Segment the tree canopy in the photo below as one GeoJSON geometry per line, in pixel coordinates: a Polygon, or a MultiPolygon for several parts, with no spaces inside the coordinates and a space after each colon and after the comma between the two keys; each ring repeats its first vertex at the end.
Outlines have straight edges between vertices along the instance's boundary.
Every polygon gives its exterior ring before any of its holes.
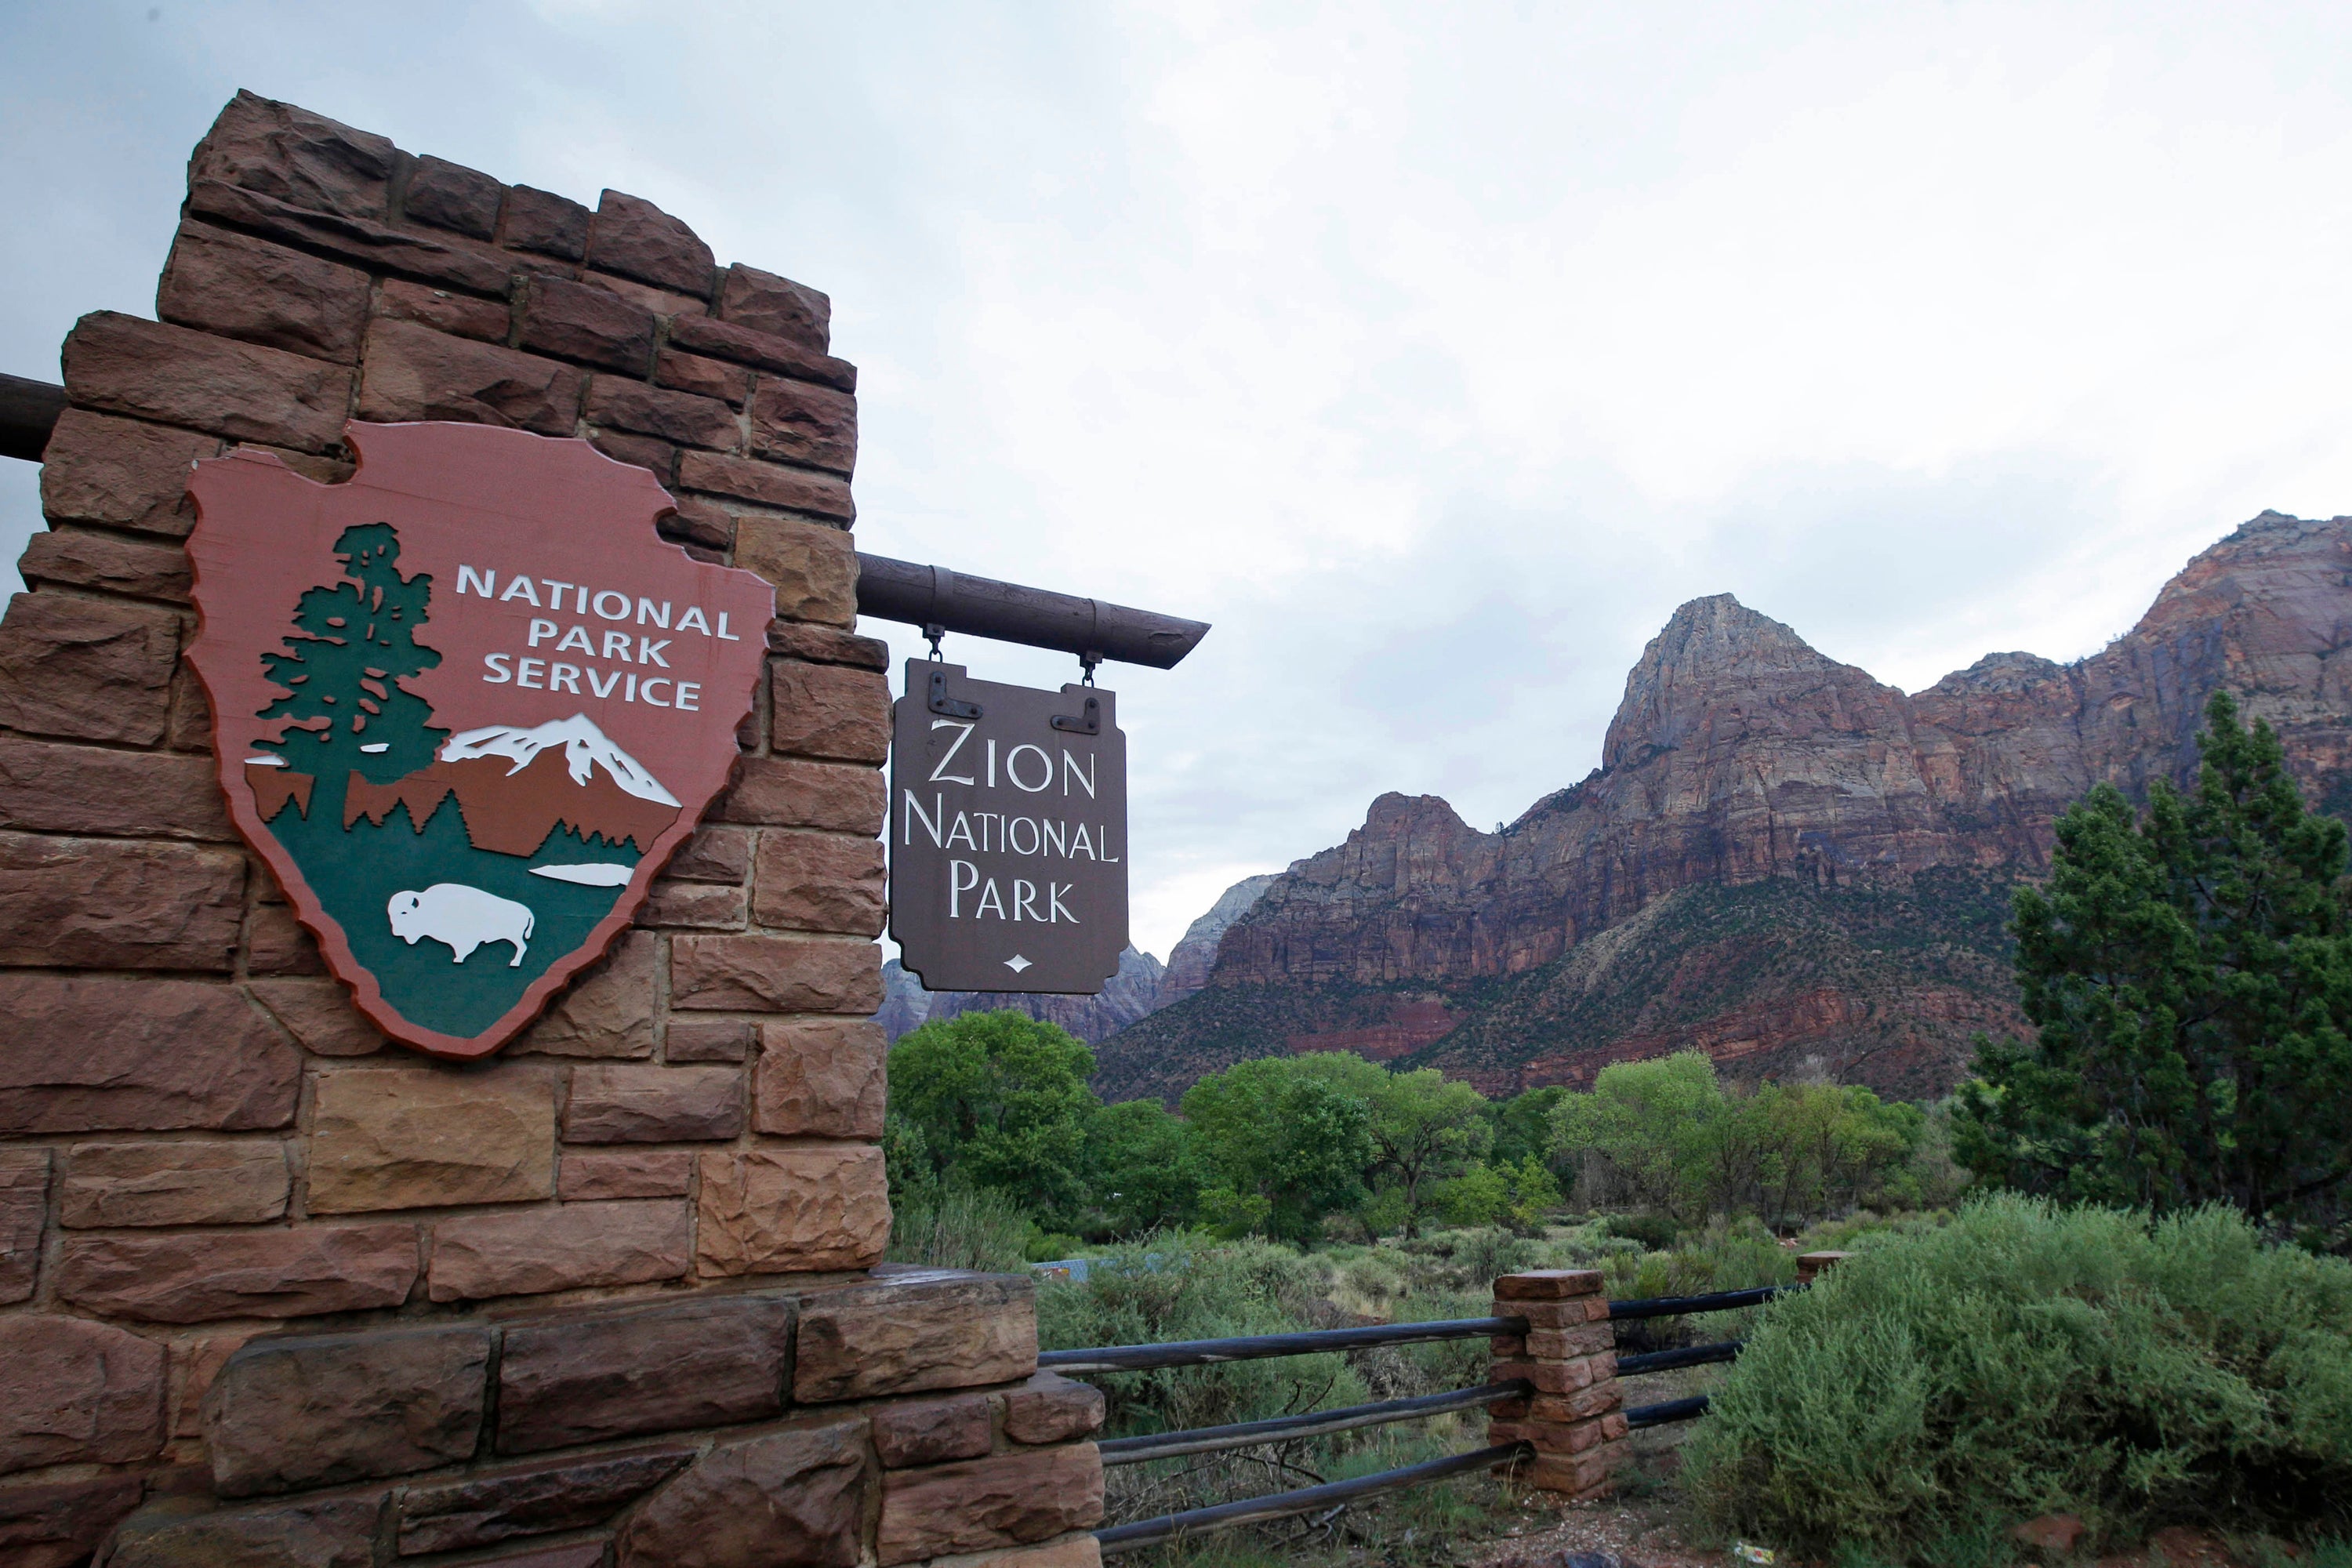
{"type": "Polygon", "coordinates": [[[2256,1217],[2333,1216],[2339,1211],[2352,1159],[2342,1111],[2352,1083],[2352,919],[2347,919],[2346,828],[2307,811],[2276,736],[2263,721],[2245,727],[2232,699],[2218,692],[2209,704],[2198,784],[2187,795],[2156,780],[2141,814],[2113,786],[2101,784],[2060,819],[2047,888],[2021,889],[2014,900],[2018,974],[2033,1040],[1979,1043],[1978,1077],[1960,1094],[1955,1149],[1979,1173],[2028,1192],[2168,1210],[2219,1200],[2256,1217]]]}

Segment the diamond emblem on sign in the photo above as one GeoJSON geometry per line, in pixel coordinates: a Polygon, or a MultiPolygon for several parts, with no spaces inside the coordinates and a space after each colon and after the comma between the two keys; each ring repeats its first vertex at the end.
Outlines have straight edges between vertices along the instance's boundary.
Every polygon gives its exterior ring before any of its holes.
{"type": "Polygon", "coordinates": [[[1011,969],[1017,974],[1031,966],[1031,962],[1017,953],[1013,958],[1005,961],[1005,967],[1011,969]]]}

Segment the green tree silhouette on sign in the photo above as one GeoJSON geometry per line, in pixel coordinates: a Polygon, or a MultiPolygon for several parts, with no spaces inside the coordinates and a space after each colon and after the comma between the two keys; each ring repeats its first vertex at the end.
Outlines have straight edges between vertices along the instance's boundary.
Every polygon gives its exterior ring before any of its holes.
{"type": "Polygon", "coordinates": [[[401,544],[394,526],[380,522],[350,527],[338,538],[334,552],[346,569],[343,583],[310,588],[301,597],[282,650],[262,655],[272,682],[287,691],[257,716],[292,720],[278,749],[292,768],[329,780],[354,769],[373,784],[388,784],[430,764],[447,730],[432,727],[430,704],[403,689],[398,681],[437,666],[442,655],[415,642],[415,631],[427,621],[432,576],[404,576],[397,568],[401,544]]]}

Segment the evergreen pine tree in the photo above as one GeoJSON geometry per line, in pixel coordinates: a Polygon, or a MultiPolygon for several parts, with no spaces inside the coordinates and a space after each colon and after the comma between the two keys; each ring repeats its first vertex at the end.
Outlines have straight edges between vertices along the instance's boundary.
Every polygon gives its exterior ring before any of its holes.
{"type": "Polygon", "coordinates": [[[2246,729],[2228,694],[2216,694],[2208,707],[2200,774],[2191,795],[2155,782],[2144,817],[2112,786],[2101,784],[2061,818],[2049,884],[2016,894],[2017,973],[2036,1037],[2031,1043],[1979,1041],[1978,1079],[1963,1088],[1956,1115],[1956,1152],[1981,1175],[2032,1193],[2169,1209],[2219,1200],[2260,1219],[2326,1219],[2340,1211],[2352,1165],[2346,1094],[2352,1089],[2352,907],[2344,879],[2348,850],[2344,825],[2307,812],[2276,737],[2262,721],[2246,729]]]}
{"type": "Polygon", "coordinates": [[[397,568],[400,548],[396,530],[382,522],[348,527],[338,539],[334,552],[346,569],[344,582],[304,592],[283,650],[262,655],[271,680],[289,693],[260,711],[259,717],[291,719],[278,750],[294,769],[319,776],[340,800],[340,782],[351,769],[376,784],[390,783],[430,764],[446,731],[430,727],[431,706],[401,688],[398,679],[432,668],[441,661],[439,652],[415,644],[414,633],[426,621],[431,592],[430,575],[404,576],[397,568]]]}

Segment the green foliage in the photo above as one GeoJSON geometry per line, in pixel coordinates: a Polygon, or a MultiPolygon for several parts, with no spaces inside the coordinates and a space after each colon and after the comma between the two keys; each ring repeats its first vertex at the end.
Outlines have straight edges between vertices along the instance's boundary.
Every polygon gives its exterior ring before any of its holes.
{"type": "Polygon", "coordinates": [[[1509,1099],[1490,1102],[1488,1113],[1493,1131],[1492,1160],[1496,1163],[1515,1165],[1528,1158],[1543,1160],[1552,1148],[1551,1118],[1556,1106],[1570,1092],[1563,1087],[1549,1086],[1525,1091],[1509,1099]]]}
{"type": "Polygon", "coordinates": [[[1369,1096],[1370,1132],[1375,1152],[1370,1173],[1388,1178],[1399,1198],[1403,1235],[1409,1239],[1416,1234],[1420,1220],[1434,1200],[1436,1184],[1460,1175],[1478,1163],[1492,1145],[1493,1132],[1486,1118],[1487,1101],[1468,1084],[1445,1079],[1434,1068],[1424,1068],[1404,1073],[1384,1073],[1369,1096]]]}
{"type": "Polygon", "coordinates": [[[1712,1214],[1756,1213],[1779,1222],[1797,1221],[1874,1198],[1892,1184],[1922,1196],[1937,1184],[1909,1166],[1926,1142],[1927,1114],[1910,1104],[1885,1102],[1859,1086],[1766,1083],[1750,1089],[1726,1088],[1705,1053],[1687,1051],[1662,1058],[1610,1065],[1598,1075],[1592,1092],[1564,1094],[1552,1110],[1556,1153],[1583,1167],[1591,1200],[1625,1202],[1693,1224],[1712,1214]]]}
{"type": "Polygon", "coordinates": [[[1024,1268],[1026,1248],[1036,1229],[1016,1201],[1002,1192],[960,1186],[934,1187],[912,1197],[894,1194],[891,1235],[887,1255],[890,1261],[992,1272],[1019,1272],[1024,1268]]]}
{"type": "Polygon", "coordinates": [[[887,1059],[890,1117],[904,1124],[895,1134],[886,1126],[886,1154],[908,1166],[898,1180],[915,1184],[957,1184],[1004,1192],[1048,1220],[1074,1215],[1087,1194],[1082,1163],[1088,1123],[1097,1103],[1085,1083],[1094,1060],[1087,1047],[1057,1026],[1007,1009],[929,1023],[905,1036],[892,1047],[887,1059]]]}
{"type": "Polygon", "coordinates": [[[1158,1229],[1188,1226],[1198,1219],[1203,1171],[1194,1152],[1191,1129],[1155,1100],[1135,1100],[1103,1107],[1093,1114],[1087,1131],[1085,1168],[1093,1190],[1093,1202],[1109,1236],[1133,1236],[1158,1229]]]}
{"type": "Polygon", "coordinates": [[[1901,1562],[1930,1562],[1941,1543],[2055,1510],[2078,1513],[2105,1540],[2127,1539],[2170,1522],[2342,1528],[2352,1504],[2352,1264],[2266,1245],[2242,1216],[2221,1207],[2191,1208],[2161,1219],[2002,1194],[1972,1204],[1950,1223],[1867,1246],[1807,1292],[1772,1302],[1685,1449],[1685,1479],[1696,1504],[1717,1528],[1802,1551],[1864,1550],[1901,1562]]]}
{"type": "Polygon", "coordinates": [[[1370,1101],[1389,1075],[1377,1066],[1346,1053],[1248,1060],[1201,1080],[1186,1091],[1181,1105],[1202,1159],[1219,1183],[1202,1194],[1202,1216],[1228,1236],[1261,1229],[1276,1237],[1304,1239],[1318,1234],[1324,1215],[1363,1201],[1365,1173],[1375,1159],[1370,1101]]]}
{"type": "Polygon", "coordinates": [[[1962,1091],[1956,1138],[1961,1160],[1981,1173],[2023,1191],[2170,1209],[2219,1200],[2256,1216],[2330,1218],[2338,1213],[2352,1159],[2341,1110],[2352,1083],[2352,920],[2347,920],[2347,834],[2342,823],[2308,814],[2268,724],[2242,727],[2232,700],[2218,692],[2210,705],[2198,787],[2189,796],[2155,781],[2143,819],[2112,786],[2100,784],[2060,819],[2049,887],[2017,893],[2018,974],[2034,1042],[1979,1043],[1979,1079],[1962,1091]]]}

